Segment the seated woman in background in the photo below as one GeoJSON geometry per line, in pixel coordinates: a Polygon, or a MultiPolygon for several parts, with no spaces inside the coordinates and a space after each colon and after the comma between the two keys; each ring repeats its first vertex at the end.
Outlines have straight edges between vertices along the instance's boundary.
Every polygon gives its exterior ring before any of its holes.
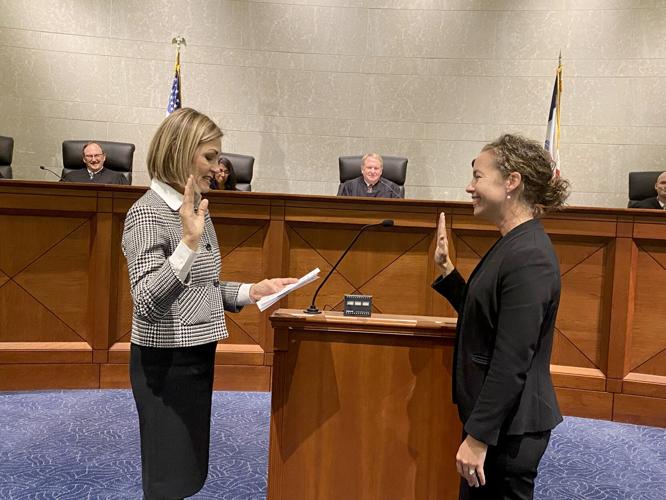
{"type": "Polygon", "coordinates": [[[218,190],[238,190],[236,186],[237,180],[231,161],[227,158],[221,155],[218,160],[219,170],[214,176],[214,178],[211,182],[211,189],[218,190]]]}

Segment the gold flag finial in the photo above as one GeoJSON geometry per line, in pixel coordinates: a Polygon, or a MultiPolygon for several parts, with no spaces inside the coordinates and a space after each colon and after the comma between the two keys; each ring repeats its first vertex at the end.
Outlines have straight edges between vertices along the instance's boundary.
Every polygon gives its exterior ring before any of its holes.
{"type": "Polygon", "coordinates": [[[173,38],[171,43],[177,45],[177,50],[180,51],[181,46],[186,46],[186,41],[184,37],[180,36],[177,36],[173,38]]]}

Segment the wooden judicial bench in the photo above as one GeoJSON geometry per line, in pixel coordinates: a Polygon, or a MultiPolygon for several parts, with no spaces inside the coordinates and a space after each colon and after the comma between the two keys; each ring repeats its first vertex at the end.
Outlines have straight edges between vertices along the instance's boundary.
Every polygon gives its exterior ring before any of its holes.
{"type": "MultiPolygon", "coordinates": [[[[145,191],[145,187],[84,185],[4,180],[0,182],[0,390],[14,390],[127,387],[131,309],[126,264],[119,245],[127,209],[145,191]]],[[[560,259],[563,289],[552,360],[552,371],[561,408],[566,414],[666,427],[666,286],[666,214],[655,211],[572,207],[543,219],[560,259]]],[[[318,266],[325,274],[361,225],[394,218],[396,227],[371,230],[362,236],[319,295],[318,306],[340,311],[343,293],[372,294],[375,313],[432,317],[454,317],[453,309],[429,287],[436,273],[433,257],[438,213],[446,211],[453,262],[467,276],[483,254],[499,236],[494,227],[472,216],[470,203],[444,201],[361,199],[263,193],[211,193],[210,209],[220,241],[223,260],[222,279],[252,282],[268,276],[300,276],[318,266]]],[[[246,307],[240,314],[228,314],[229,339],[217,346],[216,389],[270,391],[275,345],[269,317],[276,307],[261,314],[255,307],[246,307]]],[[[308,305],[313,285],[294,292],[278,306],[298,310],[308,305]]],[[[380,375],[391,378],[393,367],[388,363],[380,375]]],[[[415,336],[414,343],[430,344],[415,336]]]]}

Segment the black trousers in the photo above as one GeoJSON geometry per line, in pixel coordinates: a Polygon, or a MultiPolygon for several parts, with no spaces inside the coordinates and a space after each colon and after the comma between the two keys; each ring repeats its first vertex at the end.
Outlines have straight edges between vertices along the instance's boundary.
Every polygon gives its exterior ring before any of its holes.
{"type": "Polygon", "coordinates": [[[469,487],[466,481],[462,478],[460,487],[459,500],[533,500],[534,484],[539,463],[548,445],[551,431],[540,432],[514,436],[501,435],[497,445],[489,447],[484,466],[486,485],[477,488],[469,487]]]}
{"type": "Polygon", "coordinates": [[[144,498],[152,500],[173,500],[193,495],[203,487],[208,470],[212,392],[216,342],[192,347],[168,349],[146,347],[131,344],[130,363],[130,376],[133,393],[139,417],[142,467],[142,481],[144,498]]]}

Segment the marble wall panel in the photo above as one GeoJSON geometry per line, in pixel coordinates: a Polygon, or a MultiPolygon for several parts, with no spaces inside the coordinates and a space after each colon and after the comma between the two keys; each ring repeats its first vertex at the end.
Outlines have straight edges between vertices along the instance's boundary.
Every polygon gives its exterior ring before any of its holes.
{"type": "Polygon", "coordinates": [[[0,22],[3,28],[8,27],[40,32],[41,31],[94,36],[109,36],[109,19],[112,3],[106,0],[72,1],[30,0],[0,0],[0,11],[2,15],[0,22]]]}
{"type": "Polygon", "coordinates": [[[107,102],[108,94],[109,67],[107,57],[85,54],[71,54],[63,52],[6,47],[0,47],[0,57],[4,67],[0,77],[0,93],[19,98],[25,96],[34,99],[63,100],[85,102],[107,102]]]}
{"type": "Polygon", "coordinates": [[[562,49],[564,64],[561,159],[563,175],[572,182],[571,204],[625,207],[628,171],[666,169],[666,0],[251,0],[196,0],[185,3],[172,0],[30,0],[0,0],[0,134],[16,137],[15,170],[16,178],[48,178],[38,165],[61,168],[60,145],[63,139],[90,137],[136,143],[134,184],[148,184],[145,159],[149,141],[164,115],[172,78],[175,53],[170,38],[182,34],[188,41],[181,55],[184,103],[210,115],[224,130],[223,150],[256,156],[254,189],[309,194],[331,194],[337,192],[337,157],[373,151],[410,157],[406,191],[409,197],[465,200],[471,160],[484,144],[505,132],[516,132],[543,141],[558,52],[562,49]]]}
{"type": "Polygon", "coordinates": [[[346,8],[323,5],[292,5],[273,3],[261,3],[249,2],[249,16],[253,28],[248,31],[249,47],[258,50],[268,50],[286,52],[322,53],[335,54],[359,54],[366,49],[368,9],[346,8]]]}
{"type": "Polygon", "coordinates": [[[163,43],[178,35],[185,36],[188,44],[233,47],[242,47],[248,20],[247,16],[248,2],[237,0],[196,0],[185,2],[174,0],[155,0],[151,1],[133,0],[114,0],[109,25],[114,38],[138,41],[147,41],[163,43]]]}

